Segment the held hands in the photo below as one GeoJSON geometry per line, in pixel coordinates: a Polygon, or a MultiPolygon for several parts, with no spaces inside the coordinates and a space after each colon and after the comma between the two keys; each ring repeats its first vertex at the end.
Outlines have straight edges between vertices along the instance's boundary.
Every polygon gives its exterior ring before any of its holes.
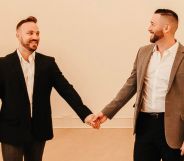
{"type": "Polygon", "coordinates": [[[85,122],[87,124],[91,126],[95,129],[99,129],[100,128],[100,124],[104,123],[107,119],[107,116],[105,115],[101,112],[99,114],[95,116],[94,114],[91,114],[86,117],[85,122]]]}
{"type": "Polygon", "coordinates": [[[99,121],[101,125],[103,123],[107,120],[107,116],[105,115],[101,112],[94,118],[96,119],[92,121],[96,121],[94,122],[99,121]]]}
{"type": "Polygon", "coordinates": [[[96,121],[96,116],[93,114],[88,115],[85,119],[85,123],[91,126],[95,129],[99,129],[100,127],[100,123],[97,119],[96,121]]]}
{"type": "Polygon", "coordinates": [[[180,149],[181,151],[181,156],[183,156],[184,154],[184,141],[180,149]]]}

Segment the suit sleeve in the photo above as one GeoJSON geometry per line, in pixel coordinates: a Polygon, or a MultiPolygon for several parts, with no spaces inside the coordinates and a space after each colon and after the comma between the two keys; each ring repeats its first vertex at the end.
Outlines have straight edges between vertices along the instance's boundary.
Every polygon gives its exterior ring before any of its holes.
{"type": "Polygon", "coordinates": [[[2,69],[2,58],[0,58],[0,99],[2,99],[3,88],[3,84],[2,81],[3,83],[2,79],[3,80],[2,76],[3,78],[2,69]]]}
{"type": "Polygon", "coordinates": [[[77,114],[84,123],[85,118],[90,114],[92,114],[91,110],[83,104],[82,100],[77,92],[73,87],[67,80],[62,73],[58,67],[54,59],[54,57],[51,62],[51,70],[52,80],[53,86],[56,90],[65,100],[72,108],[77,114]]]}
{"type": "Polygon", "coordinates": [[[107,105],[106,106],[102,111],[102,113],[106,115],[109,119],[112,119],[117,112],[133,97],[137,90],[137,59],[138,56],[137,56],[134,63],[132,71],[130,76],[127,80],[126,82],[120,90],[114,99],[107,105]]]}

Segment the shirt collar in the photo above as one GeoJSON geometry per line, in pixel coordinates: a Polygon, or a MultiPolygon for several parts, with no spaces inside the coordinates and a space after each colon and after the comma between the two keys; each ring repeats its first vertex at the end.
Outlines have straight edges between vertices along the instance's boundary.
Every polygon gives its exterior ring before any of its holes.
{"type": "MultiPolygon", "coordinates": [[[[176,53],[179,45],[179,42],[177,40],[176,43],[166,50],[167,52],[172,53],[176,53]]],[[[158,50],[157,49],[157,45],[155,45],[153,49],[153,52],[157,52],[158,50]]]]}
{"type": "Polygon", "coordinates": [[[166,50],[170,53],[176,53],[179,45],[179,42],[177,40],[176,43],[168,49],[166,50]]]}
{"type": "MultiPolygon", "coordinates": [[[[35,56],[36,52],[34,51],[31,55],[30,54],[28,58],[29,62],[31,62],[35,60],[35,56]]],[[[23,57],[20,51],[17,49],[17,53],[20,61],[23,62],[21,61],[26,61],[27,62],[23,57]]]]}

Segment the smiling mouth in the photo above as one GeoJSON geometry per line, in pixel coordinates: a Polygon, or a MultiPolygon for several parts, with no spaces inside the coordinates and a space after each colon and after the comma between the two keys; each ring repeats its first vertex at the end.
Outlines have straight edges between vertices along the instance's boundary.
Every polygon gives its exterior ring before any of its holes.
{"type": "Polygon", "coordinates": [[[36,41],[29,43],[34,46],[38,46],[38,42],[34,42],[36,41]]]}
{"type": "Polygon", "coordinates": [[[154,33],[150,33],[150,36],[154,36],[154,33]]]}
{"type": "Polygon", "coordinates": [[[38,43],[38,41],[31,41],[31,43],[38,43]]]}

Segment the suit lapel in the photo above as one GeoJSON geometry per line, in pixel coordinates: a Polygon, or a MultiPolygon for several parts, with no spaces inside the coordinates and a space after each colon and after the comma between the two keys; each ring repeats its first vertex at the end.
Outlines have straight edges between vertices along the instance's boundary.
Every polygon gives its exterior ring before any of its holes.
{"type": "Polygon", "coordinates": [[[169,92],[170,89],[172,84],[178,68],[184,56],[184,46],[183,46],[179,43],[178,51],[177,51],[175,59],[172,67],[169,81],[168,88],[167,92],[169,92]]]}
{"type": "MultiPolygon", "coordinates": [[[[11,63],[16,74],[15,75],[17,76],[19,84],[22,90],[24,91],[26,99],[30,100],[29,99],[29,98],[28,94],[25,80],[22,68],[20,62],[17,52],[15,51],[12,56],[12,61],[11,63]]],[[[38,76],[40,72],[41,66],[41,62],[40,55],[41,54],[37,53],[35,55],[35,70],[34,77],[33,92],[33,97],[34,99],[34,94],[36,90],[37,86],[36,86],[37,84],[38,76]]]]}
{"type": "Polygon", "coordinates": [[[41,69],[42,63],[41,62],[40,55],[41,54],[37,53],[35,55],[35,70],[34,77],[33,92],[33,100],[34,102],[34,98],[35,92],[37,88],[38,77],[41,69]]]}
{"type": "Polygon", "coordinates": [[[23,91],[24,91],[26,99],[30,100],[29,99],[27,89],[25,80],[22,68],[20,62],[20,60],[16,51],[12,54],[12,56],[11,63],[13,67],[14,72],[15,70],[15,75],[18,79],[19,84],[23,91]]]}
{"type": "Polygon", "coordinates": [[[143,51],[142,52],[146,53],[141,55],[144,57],[142,59],[144,60],[141,61],[142,65],[142,69],[137,69],[140,70],[141,70],[140,81],[140,90],[142,90],[144,79],[148,66],[152,53],[153,52],[154,44],[151,45],[143,51]]]}

